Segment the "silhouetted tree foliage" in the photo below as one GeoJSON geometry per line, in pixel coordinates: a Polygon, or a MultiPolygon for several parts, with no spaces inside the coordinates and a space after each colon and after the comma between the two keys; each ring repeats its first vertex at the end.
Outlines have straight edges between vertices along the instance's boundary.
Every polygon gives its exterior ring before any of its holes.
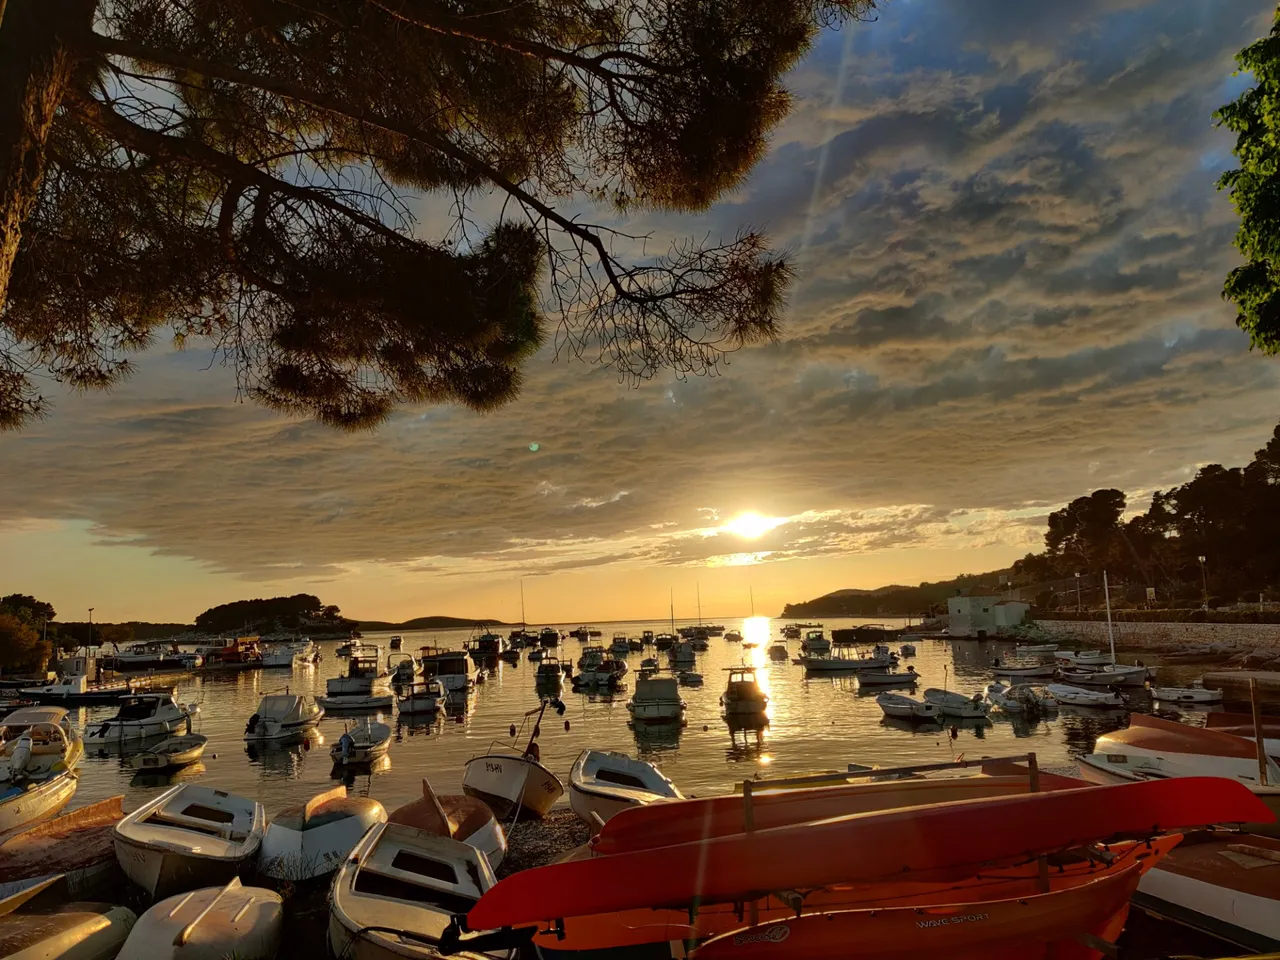
{"type": "Polygon", "coordinates": [[[334,627],[354,626],[353,622],[342,619],[337,605],[323,605],[317,596],[306,594],[298,594],[293,596],[236,601],[211,608],[198,615],[195,620],[197,630],[207,633],[237,632],[246,629],[298,629],[304,621],[331,621],[334,627]]]}
{"type": "Polygon", "coordinates": [[[41,625],[56,618],[56,612],[52,604],[39,600],[33,596],[15,593],[0,598],[0,612],[6,612],[14,615],[33,625],[41,625]]]}
{"type": "Polygon", "coordinates": [[[0,426],[17,427],[45,410],[33,378],[41,374],[81,388],[107,387],[128,375],[133,355],[169,326],[178,343],[208,342],[236,369],[243,392],[274,408],[354,429],[376,424],[399,403],[456,401],[483,410],[515,396],[522,363],[555,326],[562,348],[612,364],[625,376],[703,372],[740,344],[772,337],[791,269],[758,231],[683,241],[656,253],[615,225],[624,215],[648,211],[700,211],[744,180],[790,103],[780,81],[824,25],[870,13],[874,0],[221,0],[8,1],[0,26],[0,294],[7,292],[0,336],[0,426]],[[418,221],[422,194],[446,200],[418,221]],[[482,200],[498,210],[483,226],[474,210],[482,200]]]}
{"type": "Polygon", "coordinates": [[[1229,272],[1222,295],[1238,307],[1237,324],[1250,335],[1252,345],[1267,354],[1280,353],[1280,145],[1276,133],[1280,118],[1280,9],[1270,34],[1243,49],[1236,57],[1240,70],[1251,72],[1257,82],[1234,101],[1220,108],[1214,115],[1218,122],[1238,135],[1234,152],[1241,166],[1220,176],[1218,189],[1228,189],[1241,221],[1234,243],[1247,262],[1229,272]]]}
{"type": "Polygon", "coordinates": [[[0,609],[0,669],[22,672],[43,669],[47,664],[50,654],[50,644],[42,640],[40,633],[30,622],[4,609],[0,609]]]}
{"type": "Polygon", "coordinates": [[[1257,600],[1259,595],[1280,593],[1280,429],[1278,425],[1267,443],[1245,467],[1204,466],[1190,482],[1166,491],[1156,491],[1146,512],[1122,522],[1125,500],[1123,492],[1109,488],[1078,499],[1049,517],[1043,554],[1030,554],[1013,565],[1016,582],[1024,584],[1073,576],[1078,571],[1098,576],[1106,568],[1114,579],[1157,588],[1157,595],[1201,602],[1204,590],[1199,557],[1204,556],[1209,594],[1226,601],[1257,600]]]}

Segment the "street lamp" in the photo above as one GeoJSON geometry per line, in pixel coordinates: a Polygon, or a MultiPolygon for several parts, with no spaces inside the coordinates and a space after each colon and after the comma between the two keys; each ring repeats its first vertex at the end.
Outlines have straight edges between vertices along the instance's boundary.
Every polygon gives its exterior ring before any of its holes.
{"type": "Polygon", "coordinates": [[[1074,574],[1076,581],[1077,603],[1077,613],[1082,612],[1081,595],[1081,575],[1078,571],[1074,574]]]}
{"type": "Polygon", "coordinates": [[[1203,605],[1203,609],[1207,611],[1209,607],[1208,601],[1209,597],[1207,586],[1206,557],[1200,554],[1197,558],[1201,568],[1204,600],[1203,605]]]}
{"type": "MultiPolygon", "coordinates": [[[[91,651],[93,638],[92,637],[92,615],[95,608],[88,608],[89,618],[88,622],[89,630],[89,638],[87,646],[91,651]]],[[[88,649],[85,655],[89,655],[88,649]]]]}

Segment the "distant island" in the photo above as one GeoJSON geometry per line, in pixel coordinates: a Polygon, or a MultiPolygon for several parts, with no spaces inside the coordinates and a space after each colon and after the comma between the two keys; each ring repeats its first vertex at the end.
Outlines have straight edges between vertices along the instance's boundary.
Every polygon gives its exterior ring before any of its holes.
{"type": "Polygon", "coordinates": [[[1008,589],[1001,584],[1001,577],[1009,577],[1010,569],[960,576],[950,580],[922,583],[918,586],[890,585],[874,589],[841,589],[811,600],[785,605],[780,617],[786,619],[825,617],[884,617],[929,616],[946,612],[946,599],[959,593],[997,593],[1008,589]]]}
{"type": "Polygon", "coordinates": [[[372,620],[368,621],[357,621],[357,626],[360,631],[389,631],[398,630],[407,631],[429,629],[441,629],[473,627],[481,623],[492,626],[510,626],[511,624],[500,620],[479,618],[463,618],[447,616],[423,616],[399,623],[372,620]]]}

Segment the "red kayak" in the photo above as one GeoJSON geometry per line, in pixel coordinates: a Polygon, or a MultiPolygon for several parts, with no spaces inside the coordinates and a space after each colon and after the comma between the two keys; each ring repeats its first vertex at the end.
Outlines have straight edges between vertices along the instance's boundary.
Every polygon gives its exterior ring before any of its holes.
{"type": "Polygon", "coordinates": [[[710,940],[695,951],[694,960],[844,960],[855,955],[861,960],[918,956],[945,956],[949,959],[1024,960],[1045,956],[1050,943],[1072,940],[1078,932],[1097,933],[1113,926],[1112,919],[1127,912],[1128,901],[1138,886],[1140,869],[1133,868],[1044,894],[976,903],[823,913],[741,929],[710,940]]]}
{"type": "Polygon", "coordinates": [[[644,907],[684,907],[696,902],[730,902],[753,899],[773,890],[802,889],[883,878],[923,880],[958,867],[1008,862],[1123,836],[1151,836],[1183,827],[1222,823],[1274,821],[1271,811],[1241,783],[1221,778],[1199,777],[1115,785],[914,807],[730,835],[703,841],[560,863],[515,873],[488,890],[467,915],[468,929],[483,930],[644,907]]]}
{"type": "MultiPolygon", "coordinates": [[[[847,784],[837,786],[762,792],[753,795],[751,809],[756,830],[856,814],[922,805],[1029,793],[1028,776],[1024,774],[1008,776],[980,776],[847,784]]],[[[745,831],[745,802],[741,794],[656,803],[625,809],[611,818],[591,842],[592,852],[606,855],[709,839],[745,831]]],[[[1089,787],[1088,781],[1041,774],[1041,790],[1089,787]]]]}

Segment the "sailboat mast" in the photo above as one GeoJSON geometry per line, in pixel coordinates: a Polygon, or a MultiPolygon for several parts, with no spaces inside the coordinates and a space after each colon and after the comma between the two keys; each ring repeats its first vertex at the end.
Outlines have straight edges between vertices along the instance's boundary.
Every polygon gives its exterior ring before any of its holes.
{"type": "Polygon", "coordinates": [[[750,600],[751,616],[753,617],[755,616],[754,607],[754,600],[753,587],[749,587],[750,600]]]}
{"type": "Polygon", "coordinates": [[[696,584],[697,596],[698,624],[700,627],[702,624],[702,619],[700,599],[700,584],[696,584]]]}
{"type": "Polygon", "coordinates": [[[525,608],[525,601],[523,587],[523,577],[519,581],[521,601],[521,612],[522,618],[521,623],[522,629],[527,626],[527,622],[525,608]]]}
{"type": "Polygon", "coordinates": [[[1104,583],[1104,592],[1106,604],[1108,635],[1109,639],[1111,664],[1115,664],[1116,660],[1115,655],[1115,645],[1109,596],[1109,588],[1107,576],[1105,569],[1103,573],[1104,583]]]}
{"type": "Polygon", "coordinates": [[[673,588],[670,588],[670,610],[671,630],[673,635],[675,634],[674,611],[673,588]]]}

